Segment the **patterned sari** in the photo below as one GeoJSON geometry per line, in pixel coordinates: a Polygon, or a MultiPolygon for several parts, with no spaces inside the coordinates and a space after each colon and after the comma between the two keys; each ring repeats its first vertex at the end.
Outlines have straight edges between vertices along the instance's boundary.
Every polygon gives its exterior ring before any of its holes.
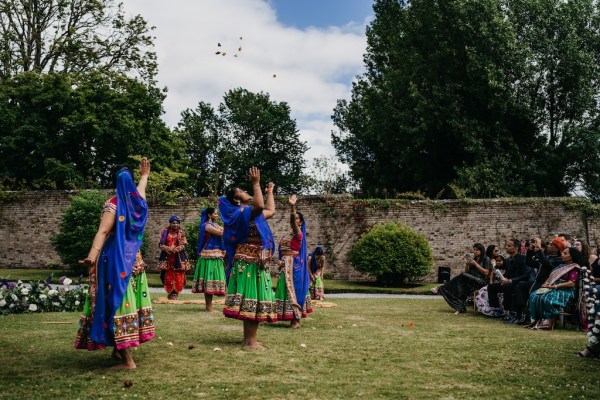
{"type": "Polygon", "coordinates": [[[144,263],[139,252],[143,238],[143,233],[147,216],[147,203],[139,194],[128,170],[120,170],[117,174],[116,196],[105,203],[103,212],[115,213],[115,223],[114,230],[104,243],[95,267],[91,269],[89,279],[90,287],[81,318],[74,348],[92,350],[101,349],[107,346],[115,346],[120,350],[151,340],[154,336],[154,322],[144,263]]]}
{"type": "Polygon", "coordinates": [[[243,320],[277,322],[277,317],[268,262],[270,261],[274,247],[274,240],[270,229],[262,213],[252,219],[252,206],[240,206],[230,203],[224,195],[219,200],[219,209],[224,225],[224,240],[227,254],[228,284],[223,312],[226,317],[243,320]]]}
{"type": "MultiPolygon", "coordinates": [[[[566,306],[575,299],[576,287],[565,288],[545,290],[539,289],[530,294],[529,303],[531,318],[535,320],[544,319],[552,319],[558,317],[560,313],[560,309],[566,306]]],[[[570,281],[578,283],[580,266],[574,263],[572,264],[559,266],[552,271],[549,277],[544,284],[547,285],[554,285],[570,281]]]]}
{"type": "Polygon", "coordinates": [[[292,248],[292,241],[295,239],[283,239],[280,243],[279,254],[282,265],[282,269],[277,286],[275,297],[276,299],[276,310],[278,320],[297,320],[301,318],[306,318],[307,314],[313,311],[309,290],[310,282],[310,276],[308,270],[306,243],[306,224],[302,223],[301,242],[299,252],[292,248]]]}

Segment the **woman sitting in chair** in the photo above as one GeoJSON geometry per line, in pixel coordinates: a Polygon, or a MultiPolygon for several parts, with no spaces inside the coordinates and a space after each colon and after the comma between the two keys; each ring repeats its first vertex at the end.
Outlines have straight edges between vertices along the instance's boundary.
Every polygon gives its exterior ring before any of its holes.
{"type": "Polygon", "coordinates": [[[560,309],[565,307],[575,299],[577,283],[579,279],[581,265],[585,265],[582,254],[575,248],[572,247],[563,249],[562,254],[563,263],[552,270],[551,274],[540,288],[531,293],[529,300],[530,315],[533,321],[529,328],[537,330],[552,330],[554,327],[554,321],[560,314],[560,309]]]}
{"type": "Polygon", "coordinates": [[[491,261],[485,254],[485,247],[480,243],[473,244],[473,254],[467,254],[465,257],[466,261],[465,272],[453,278],[447,283],[441,286],[432,289],[432,293],[442,295],[449,306],[453,308],[457,314],[466,312],[466,300],[474,292],[487,284],[486,279],[489,275],[491,271],[491,261]]]}

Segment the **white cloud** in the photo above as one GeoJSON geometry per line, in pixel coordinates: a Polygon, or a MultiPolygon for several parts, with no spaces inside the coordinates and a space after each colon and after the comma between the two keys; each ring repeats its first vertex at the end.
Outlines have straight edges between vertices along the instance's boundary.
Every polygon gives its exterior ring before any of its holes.
{"type": "Polygon", "coordinates": [[[195,108],[199,101],[207,101],[217,106],[227,90],[240,87],[256,92],[267,92],[275,101],[285,101],[289,104],[301,135],[311,148],[306,156],[308,161],[317,155],[334,155],[330,140],[330,133],[333,128],[330,118],[337,99],[350,97],[351,77],[363,71],[362,57],[367,45],[363,26],[351,25],[321,29],[311,27],[303,30],[284,26],[277,21],[275,10],[264,0],[170,0],[125,0],[124,5],[129,14],[140,14],[154,27],[159,65],[158,85],[168,87],[164,118],[169,126],[176,126],[182,111],[187,108],[195,108]],[[215,55],[216,51],[227,52],[226,56],[215,55]]]}

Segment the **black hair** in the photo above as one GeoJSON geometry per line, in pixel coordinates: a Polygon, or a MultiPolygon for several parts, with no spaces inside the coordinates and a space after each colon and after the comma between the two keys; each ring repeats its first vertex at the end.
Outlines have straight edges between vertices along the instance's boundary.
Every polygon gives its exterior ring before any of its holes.
{"type": "Polygon", "coordinates": [[[296,214],[300,218],[301,222],[301,224],[305,222],[304,218],[302,213],[297,211],[296,214]]]}
{"type": "Polygon", "coordinates": [[[501,259],[504,263],[505,261],[505,257],[501,255],[497,255],[497,257],[496,255],[494,259],[496,259],[494,260],[501,259]]]}
{"type": "Polygon", "coordinates": [[[230,203],[234,204],[238,201],[237,200],[235,196],[237,191],[237,187],[235,185],[231,185],[226,188],[225,195],[227,199],[230,203]]]}
{"type": "Polygon", "coordinates": [[[517,239],[510,239],[510,240],[515,248],[517,249],[517,253],[520,253],[521,251],[521,241],[517,239]]]}
{"type": "Polygon", "coordinates": [[[575,248],[573,247],[569,247],[567,248],[572,259],[572,262],[577,264],[581,266],[586,266],[586,262],[581,252],[575,248]]]}
{"type": "Polygon", "coordinates": [[[493,245],[488,245],[487,250],[486,248],[485,254],[487,257],[491,259],[494,258],[493,252],[496,247],[497,249],[497,246],[492,244],[493,245]]]}
{"type": "Polygon", "coordinates": [[[480,254],[478,259],[476,260],[478,261],[482,260],[485,256],[486,257],[485,247],[480,243],[475,243],[472,247],[478,250],[479,250],[480,254]]]}
{"type": "Polygon", "coordinates": [[[205,209],[207,217],[210,215],[212,215],[215,211],[216,209],[213,207],[206,207],[205,209]]]}
{"type": "Polygon", "coordinates": [[[314,254],[317,255],[323,255],[324,253],[322,246],[317,246],[315,249],[314,254]]]}

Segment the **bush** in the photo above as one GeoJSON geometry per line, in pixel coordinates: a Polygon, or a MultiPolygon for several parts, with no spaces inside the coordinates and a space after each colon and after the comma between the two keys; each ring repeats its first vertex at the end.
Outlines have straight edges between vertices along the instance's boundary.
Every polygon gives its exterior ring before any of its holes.
{"type": "Polygon", "coordinates": [[[197,261],[197,257],[196,253],[199,236],[199,232],[200,218],[196,218],[193,222],[189,222],[184,224],[184,229],[186,233],[186,237],[188,242],[188,245],[186,249],[186,255],[187,255],[191,265],[194,267],[197,261]]]}
{"type": "MultiPolygon", "coordinates": [[[[111,196],[107,193],[103,193],[98,191],[86,191],[79,194],[73,198],[68,208],[64,211],[59,228],[59,233],[51,238],[51,242],[55,250],[61,258],[62,262],[78,273],[88,272],[78,264],[78,261],[84,259],[87,255],[91,246],[99,225],[103,204],[111,196]]],[[[147,255],[148,242],[145,234],[143,241],[141,250],[143,255],[147,255]]]]}
{"type": "Polygon", "coordinates": [[[424,236],[415,232],[408,227],[392,223],[377,226],[358,240],[354,244],[348,255],[348,259],[357,271],[376,277],[378,281],[384,284],[397,285],[407,282],[413,282],[422,277],[426,276],[431,271],[433,264],[433,256],[428,243],[424,236]]]}

